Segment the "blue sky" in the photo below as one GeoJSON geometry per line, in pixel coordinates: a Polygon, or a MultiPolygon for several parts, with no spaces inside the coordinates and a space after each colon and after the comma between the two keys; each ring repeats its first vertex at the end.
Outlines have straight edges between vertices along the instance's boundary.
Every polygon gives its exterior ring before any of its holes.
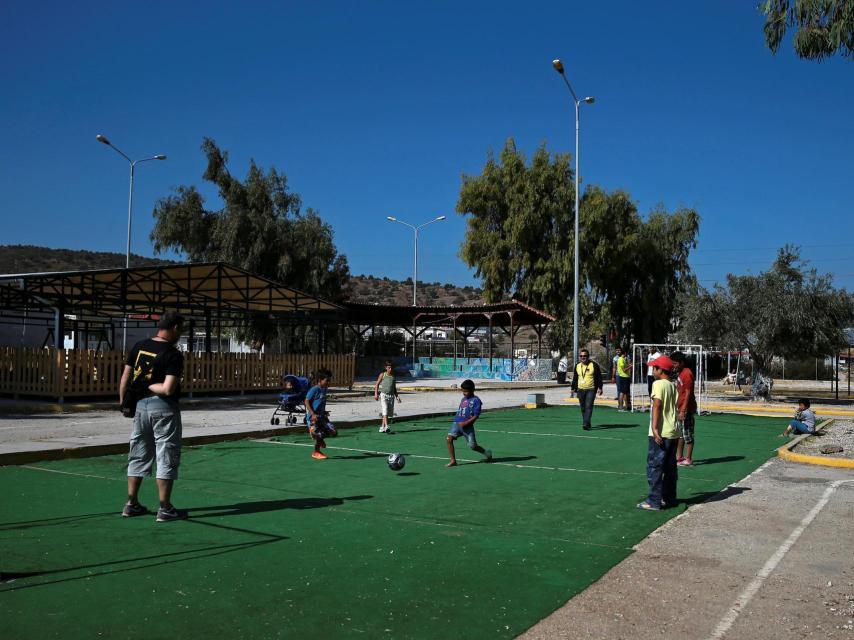
{"type": "Polygon", "coordinates": [[[629,191],[644,214],[657,204],[696,206],[702,218],[699,246],[691,261],[704,286],[727,274],[764,270],[784,243],[798,243],[819,271],[834,273],[836,285],[854,288],[851,150],[854,146],[854,67],[840,58],[821,63],[798,60],[787,41],[775,57],[763,45],[762,19],[753,2],[493,2],[35,3],[11,0],[0,8],[0,143],[0,244],[33,244],[76,249],[125,251],[127,164],[94,137],[101,132],[134,158],[167,153],[168,160],[138,166],[132,250],[149,256],[153,204],[177,184],[196,184],[215,203],[215,193],[200,181],[205,162],[198,145],[208,135],[230,152],[232,173],[242,177],[250,160],[285,171],[292,189],[334,226],[338,248],[349,257],[352,273],[405,278],[412,274],[411,232],[384,219],[390,214],[415,224],[443,214],[449,219],[425,229],[419,248],[419,280],[472,284],[477,281],[457,256],[466,221],[454,212],[462,173],[480,173],[489,149],[500,150],[509,136],[528,154],[544,142],[552,152],[573,150],[573,109],[566,90],[549,61],[561,56],[577,93],[598,99],[582,112],[582,177],[590,183],[629,191]]]}

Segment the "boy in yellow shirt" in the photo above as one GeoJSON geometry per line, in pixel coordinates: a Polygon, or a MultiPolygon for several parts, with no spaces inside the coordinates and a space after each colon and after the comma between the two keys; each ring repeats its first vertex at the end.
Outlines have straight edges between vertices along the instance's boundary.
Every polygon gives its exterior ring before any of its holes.
{"type": "Polygon", "coordinates": [[[648,440],[647,473],[649,488],[648,498],[636,506],[643,510],[658,510],[675,505],[678,475],[676,451],[681,432],[677,417],[677,388],[670,378],[674,367],[674,362],[667,356],[660,356],[648,364],[652,369],[654,379],[651,392],[652,406],[648,440]]]}

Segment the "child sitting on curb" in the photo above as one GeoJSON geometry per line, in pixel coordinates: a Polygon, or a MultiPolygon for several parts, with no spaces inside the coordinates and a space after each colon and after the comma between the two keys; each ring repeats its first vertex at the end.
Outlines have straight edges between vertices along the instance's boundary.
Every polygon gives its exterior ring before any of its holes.
{"type": "Polygon", "coordinates": [[[814,434],[816,429],[817,416],[810,408],[810,403],[809,399],[803,398],[798,400],[798,409],[795,414],[789,425],[780,436],[787,437],[795,433],[806,434],[814,434]]]}

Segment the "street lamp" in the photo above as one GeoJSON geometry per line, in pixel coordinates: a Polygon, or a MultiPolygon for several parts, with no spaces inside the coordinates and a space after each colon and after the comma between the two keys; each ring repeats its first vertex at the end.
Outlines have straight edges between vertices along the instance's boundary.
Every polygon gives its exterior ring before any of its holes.
{"type": "Polygon", "coordinates": [[[416,226],[391,216],[387,216],[387,220],[402,224],[414,230],[414,265],[413,288],[413,306],[416,306],[417,302],[417,272],[418,258],[417,254],[418,248],[418,241],[420,229],[432,223],[445,220],[446,216],[442,215],[420,225],[416,226]]]}
{"type": "MultiPolygon", "coordinates": [[[[126,269],[129,268],[132,218],[132,209],[135,165],[142,162],[153,160],[166,160],[166,155],[159,154],[151,157],[133,160],[115,146],[103,134],[97,134],[96,140],[112,148],[129,162],[130,168],[130,176],[128,206],[127,240],[126,251],[126,269]]],[[[127,318],[125,316],[123,331],[123,352],[126,348],[127,318]]]]}
{"type": "Polygon", "coordinates": [[[551,62],[555,70],[560,74],[569,90],[575,106],[575,222],[574,259],[574,292],[573,315],[573,362],[578,362],[579,340],[579,221],[580,216],[579,205],[579,143],[580,121],[580,106],[582,102],[589,104],[594,103],[595,99],[589,96],[579,100],[566,76],[564,67],[560,59],[556,59],[551,62]]]}

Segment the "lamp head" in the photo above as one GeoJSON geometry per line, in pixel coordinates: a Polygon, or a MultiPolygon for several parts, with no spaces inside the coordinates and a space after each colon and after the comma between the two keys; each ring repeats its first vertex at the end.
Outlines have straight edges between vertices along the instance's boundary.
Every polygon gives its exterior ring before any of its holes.
{"type": "Polygon", "coordinates": [[[112,144],[108,140],[105,135],[99,134],[97,135],[96,136],[96,140],[100,142],[109,146],[112,144]]]}
{"type": "Polygon", "coordinates": [[[156,160],[164,160],[168,157],[166,155],[162,155],[155,155],[153,158],[156,160]]]}
{"type": "Polygon", "coordinates": [[[443,215],[436,218],[437,221],[441,221],[446,219],[446,217],[447,216],[443,215]]]}
{"type": "Polygon", "coordinates": [[[387,219],[390,221],[396,221],[396,218],[391,216],[387,216],[387,219]]]}
{"type": "Polygon", "coordinates": [[[559,74],[563,75],[564,73],[564,67],[560,59],[555,59],[551,62],[554,68],[559,74]]]}
{"type": "Polygon", "coordinates": [[[591,104],[595,102],[595,98],[591,96],[588,96],[583,99],[584,102],[588,104],[591,104]]]}

